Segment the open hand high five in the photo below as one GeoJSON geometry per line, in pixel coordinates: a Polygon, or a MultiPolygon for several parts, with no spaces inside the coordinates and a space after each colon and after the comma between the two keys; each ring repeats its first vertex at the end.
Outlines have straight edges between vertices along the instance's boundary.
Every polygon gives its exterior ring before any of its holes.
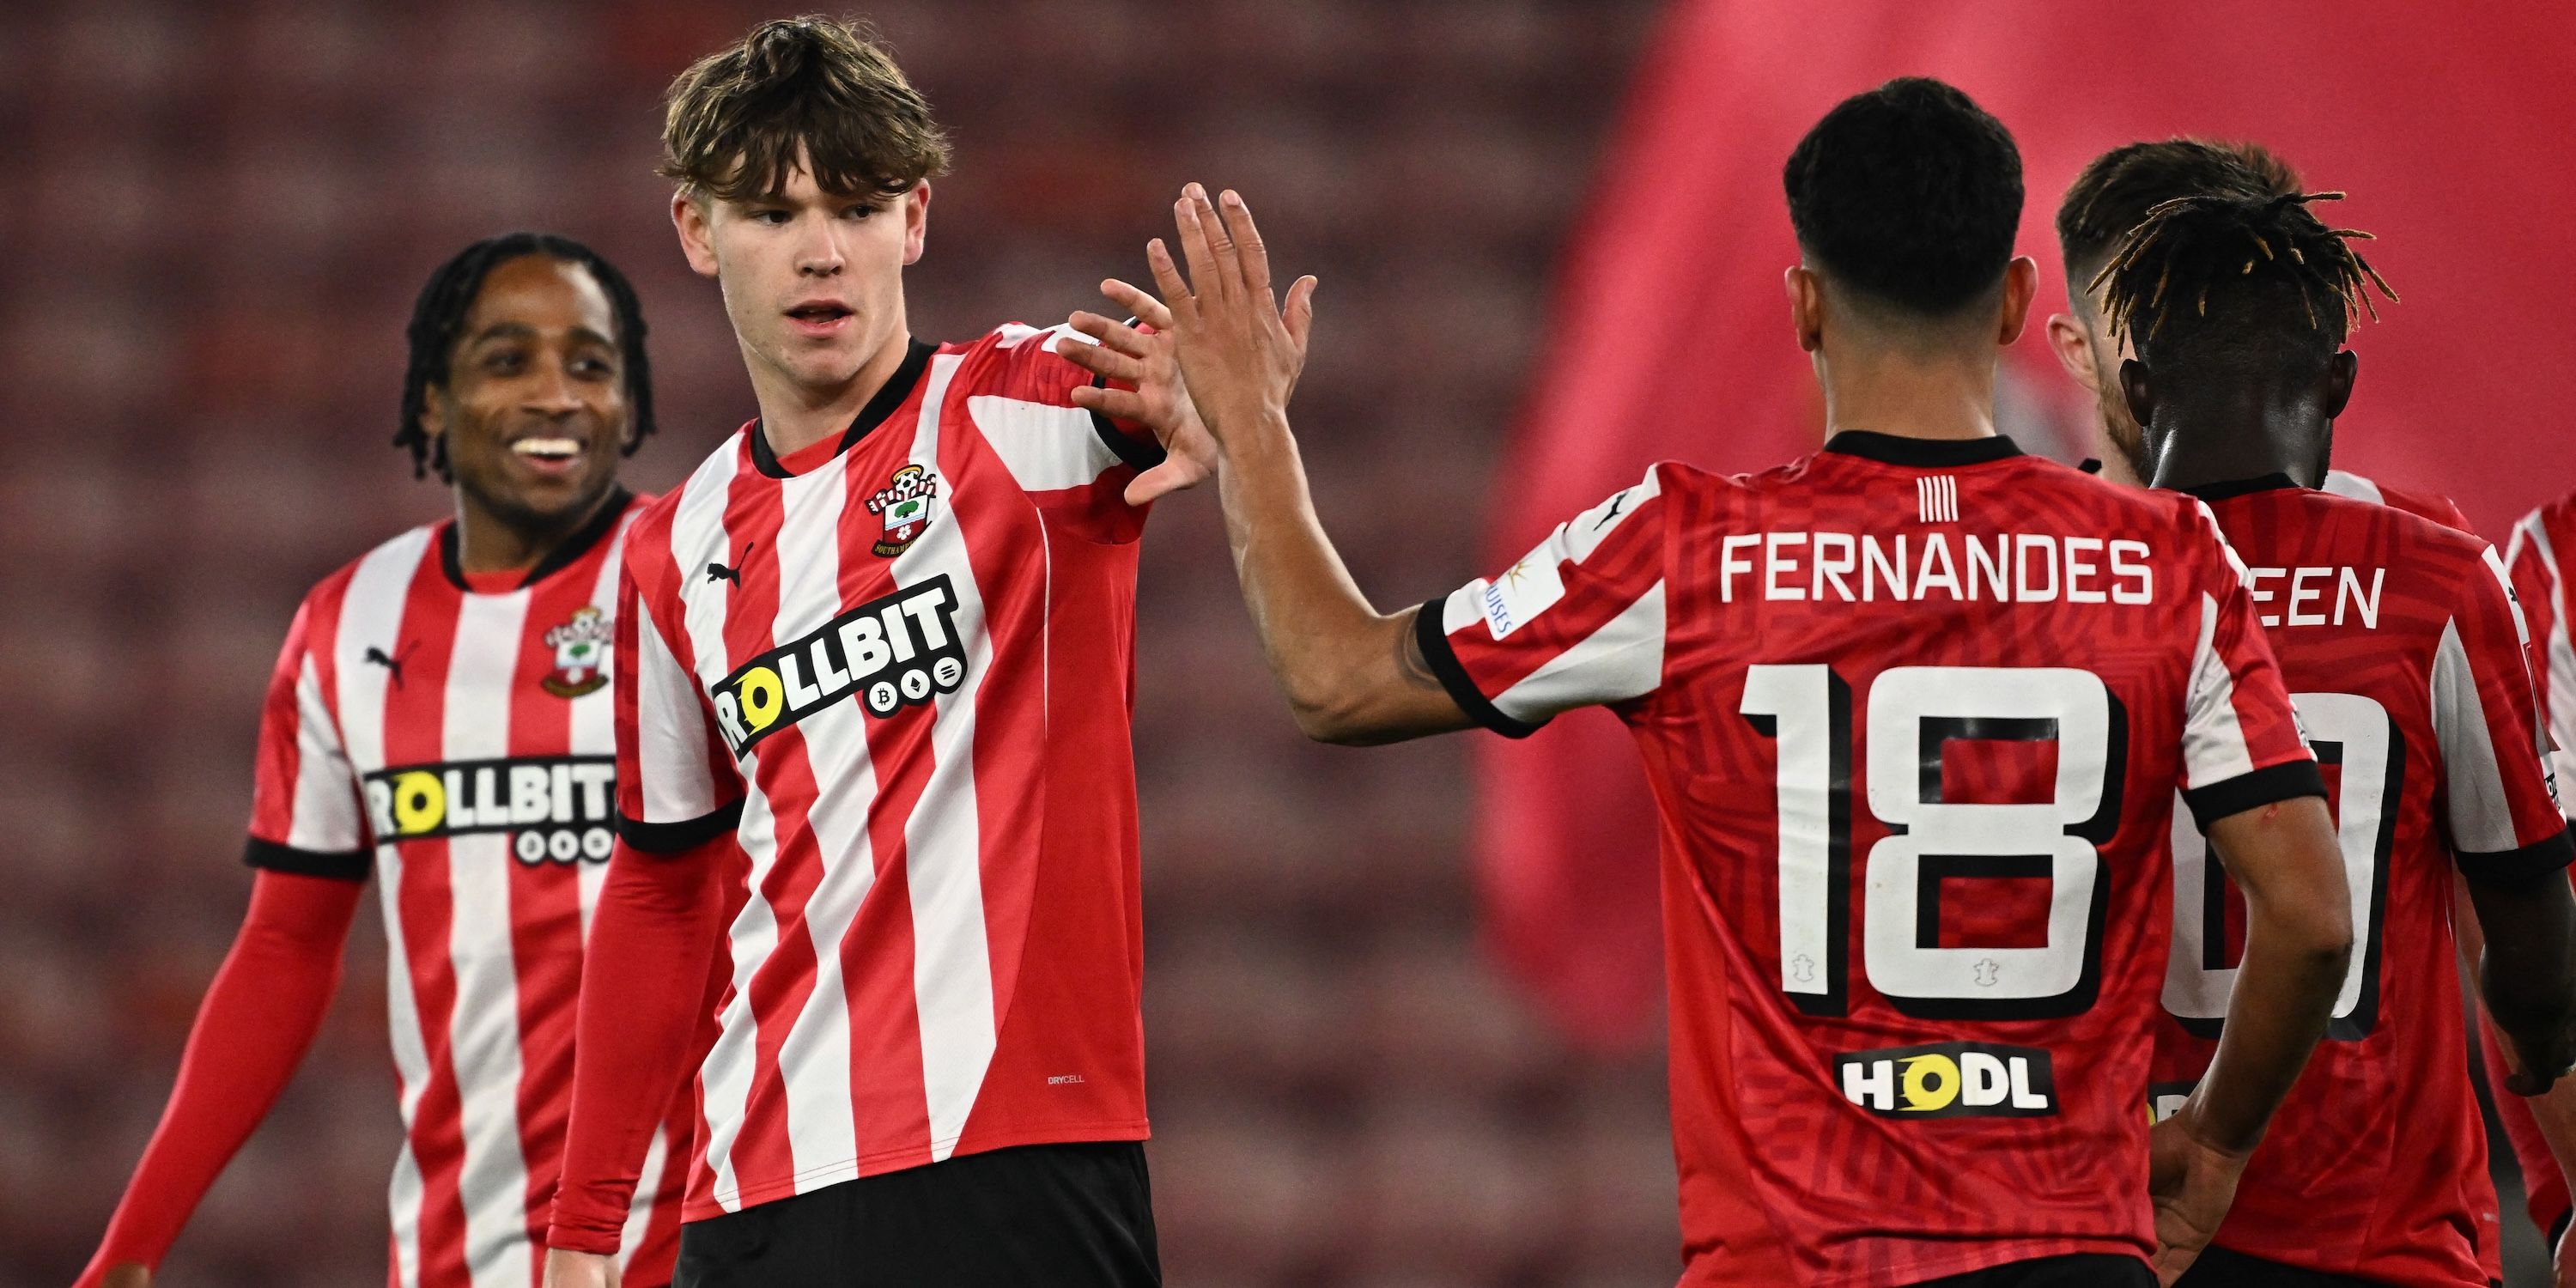
{"type": "MultiPolygon", "coordinates": [[[[1160,238],[1148,244],[1148,257],[1161,300],[1122,282],[1104,283],[1104,292],[1158,329],[1151,337],[1090,314],[1076,315],[1075,327],[1101,340],[1108,353],[1078,356],[1075,360],[1103,375],[1112,364],[1144,388],[1159,362],[1174,360],[1205,428],[1220,445],[1246,430],[1263,414],[1283,412],[1305,362],[1316,278],[1303,276],[1292,285],[1283,310],[1273,289],[1267,252],[1247,205],[1230,189],[1213,205],[1200,185],[1192,183],[1175,205],[1177,240],[1188,269],[1186,276],[1160,238]]],[[[1116,391],[1100,391],[1077,401],[1106,406],[1116,391]]]]}

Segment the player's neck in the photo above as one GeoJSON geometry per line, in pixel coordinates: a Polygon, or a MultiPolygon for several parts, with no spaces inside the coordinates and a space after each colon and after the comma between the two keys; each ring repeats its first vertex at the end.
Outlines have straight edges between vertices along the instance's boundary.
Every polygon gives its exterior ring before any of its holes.
{"type": "Polygon", "coordinates": [[[826,388],[798,384],[755,358],[750,363],[762,431],[775,457],[786,457],[812,444],[843,433],[902,366],[912,344],[908,329],[899,318],[875,353],[846,381],[826,388]]]}
{"type": "Polygon", "coordinates": [[[1906,352],[1892,348],[1836,349],[1821,355],[1815,364],[1823,393],[1827,435],[1850,429],[1914,438],[1960,440],[1993,436],[1994,361],[1990,350],[1980,361],[1953,354],[1906,352]]]}
{"type": "Polygon", "coordinates": [[[2320,486],[2329,425],[2311,398],[2282,398],[2267,390],[2228,390],[2210,387],[2180,405],[2158,407],[2149,434],[2154,487],[2186,490],[2280,474],[2308,487],[2320,486]]]}
{"type": "Polygon", "coordinates": [[[620,491],[613,483],[587,504],[558,517],[504,516],[481,502],[461,487],[457,491],[457,567],[469,574],[528,572],[587,530],[620,491]]]}

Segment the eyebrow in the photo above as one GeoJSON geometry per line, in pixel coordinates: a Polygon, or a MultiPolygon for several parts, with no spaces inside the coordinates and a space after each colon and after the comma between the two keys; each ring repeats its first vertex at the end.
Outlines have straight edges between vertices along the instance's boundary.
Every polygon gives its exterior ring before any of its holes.
{"type": "MultiPolygon", "coordinates": [[[[502,339],[535,339],[538,335],[537,329],[518,322],[503,322],[494,324],[468,337],[464,344],[471,346],[502,339]]],[[[588,327],[573,327],[571,334],[578,341],[600,345],[614,350],[618,347],[615,341],[588,327]]]]}

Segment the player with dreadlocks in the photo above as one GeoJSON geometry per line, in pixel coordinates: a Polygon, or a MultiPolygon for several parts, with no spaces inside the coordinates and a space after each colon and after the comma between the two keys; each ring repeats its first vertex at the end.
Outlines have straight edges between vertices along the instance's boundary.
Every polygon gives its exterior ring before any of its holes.
{"type": "MultiPolygon", "coordinates": [[[[2326,1040],[2246,1172],[2226,1221],[2186,1284],[2487,1283],[2475,1232],[2494,1203],[2463,1045],[2449,913],[2454,872],[2464,879],[2485,939],[2476,952],[2484,999],[2511,1052],[2508,1085],[2523,1096],[2542,1093],[2576,1061],[2576,903],[2562,872],[2574,855],[2542,764],[2519,622],[2499,563],[2481,540],[2408,513],[2307,488],[2356,381],[2357,356],[2342,347],[2350,327],[2392,293],[2352,243],[2368,235],[2321,222],[2312,207],[2344,194],[2207,192],[2157,203],[2096,276],[2106,325],[2135,345],[2118,382],[2138,424],[2151,483],[2201,497],[2244,562],[2251,591],[2309,737],[2335,773],[2336,805],[2358,940],[2326,1040]]],[[[2177,836],[2174,946],[2164,996],[2172,1021],[2158,1040],[2157,1104],[2178,1100],[2206,1070],[2234,988],[2230,884],[2205,844],[2177,836]]]]}
{"type": "MultiPolygon", "coordinates": [[[[2118,361],[2132,355],[2125,342],[2106,325],[2098,292],[2088,288],[2130,231],[2144,221],[2150,208],[2171,199],[2207,192],[2272,198],[2301,192],[2300,177],[2285,158],[2259,145],[2175,138],[2131,143],[2110,150],[2090,162],[2068,189],[2055,216],[2069,289],[2069,310],[2048,318],[2047,337],[2069,375],[2094,395],[2108,455],[2103,470],[2113,480],[2137,484],[2145,474],[2140,428],[2130,416],[2117,383],[2118,361]]],[[[2331,469],[2322,455],[2292,472],[2300,481],[2340,495],[2392,505],[2466,532],[2468,521],[2446,497],[2384,486],[2345,470],[2331,469]]]]}
{"type": "MultiPolygon", "coordinates": [[[[618,463],[653,427],[644,320],[626,277],[588,247],[558,236],[518,233],[477,242],[438,268],[422,291],[408,329],[410,356],[394,443],[453,488],[455,517],[400,534],[319,583],[292,624],[264,708],[247,861],[256,870],[245,924],[205,997],[164,1116],[80,1285],[144,1286],[207,1188],[275,1102],[323,1023],[367,877],[376,876],[389,945],[389,1023],[405,1133],[391,1183],[391,1283],[398,1288],[526,1288],[534,1282],[569,1109],[574,1011],[589,921],[611,846],[614,719],[607,658],[621,539],[642,501],[618,485],[618,463]]],[[[678,1193],[692,1123],[683,1102],[666,1111],[650,1177],[631,1206],[629,1283],[666,1284],[676,1244],[678,1193]]]]}

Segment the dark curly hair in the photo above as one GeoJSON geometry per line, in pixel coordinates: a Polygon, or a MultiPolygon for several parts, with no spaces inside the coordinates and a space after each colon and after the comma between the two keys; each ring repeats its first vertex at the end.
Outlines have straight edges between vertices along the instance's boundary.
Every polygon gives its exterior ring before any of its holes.
{"type": "Polygon", "coordinates": [[[2372,235],[2355,229],[2330,228],[2311,211],[2311,202],[2343,199],[2343,192],[2292,193],[2273,197],[2211,192],[2168,200],[2154,207],[2091,284],[2105,292],[2105,318],[2113,334],[2129,331],[2141,359],[2151,366],[2176,365],[2202,370],[2234,362],[2322,361],[2336,351],[2363,314],[2377,319],[2368,291],[2373,287],[2394,303],[2398,297],[2352,244],[2372,235]]]}

